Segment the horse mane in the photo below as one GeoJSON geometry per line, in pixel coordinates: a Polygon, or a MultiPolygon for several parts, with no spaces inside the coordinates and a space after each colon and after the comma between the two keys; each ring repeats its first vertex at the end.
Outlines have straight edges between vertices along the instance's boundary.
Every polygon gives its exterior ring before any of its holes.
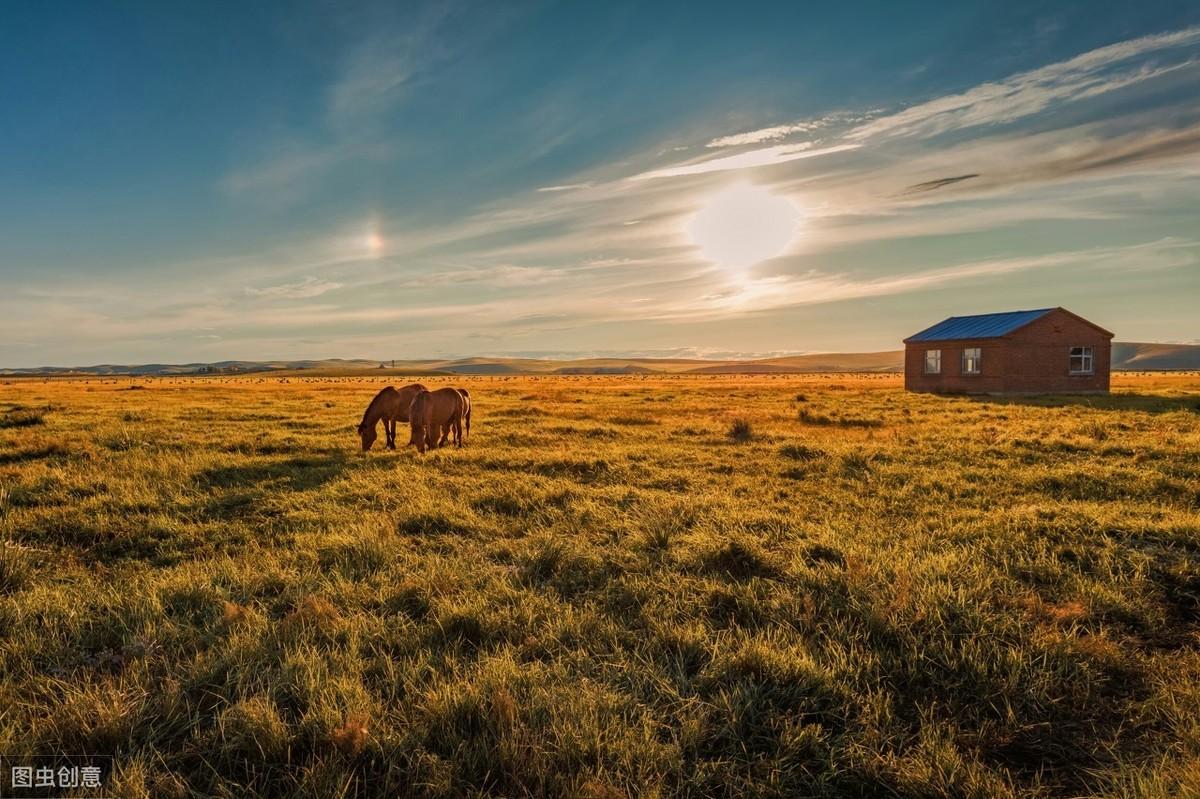
{"type": "Polygon", "coordinates": [[[371,420],[377,420],[382,413],[379,409],[385,398],[390,393],[398,393],[396,389],[392,386],[387,386],[380,391],[372,400],[367,407],[359,426],[361,428],[369,424],[371,420]],[[374,410],[374,415],[371,414],[374,410]]]}

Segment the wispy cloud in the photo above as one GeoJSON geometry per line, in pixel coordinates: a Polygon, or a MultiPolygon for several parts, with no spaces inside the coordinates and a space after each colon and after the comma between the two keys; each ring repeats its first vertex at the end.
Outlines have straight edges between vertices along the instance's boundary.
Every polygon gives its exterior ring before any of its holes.
{"type": "Polygon", "coordinates": [[[304,135],[289,133],[281,140],[271,136],[269,148],[235,167],[217,182],[223,191],[233,196],[258,196],[273,202],[287,202],[297,198],[301,186],[313,182],[337,166],[361,159],[387,159],[395,152],[384,131],[384,122],[401,104],[410,85],[428,69],[448,56],[438,39],[438,28],[448,15],[450,4],[435,4],[411,24],[383,21],[346,52],[334,79],[328,87],[321,112],[304,135]]]}
{"type": "Polygon", "coordinates": [[[270,299],[304,299],[316,297],[331,291],[341,288],[344,284],[312,277],[308,277],[302,281],[259,288],[246,287],[245,292],[246,296],[270,299]]]}
{"type": "Polygon", "coordinates": [[[819,120],[814,122],[801,122],[772,126],[751,131],[718,137],[711,140],[705,145],[709,148],[720,148],[742,146],[781,139],[798,132],[809,132],[823,126],[819,120]]]}
{"type": "Polygon", "coordinates": [[[539,192],[556,192],[571,191],[581,189],[590,188],[593,184],[590,182],[581,182],[579,183],[574,183],[541,187],[536,190],[539,192]]]}
{"type": "Polygon", "coordinates": [[[878,109],[858,113],[840,112],[831,113],[815,119],[797,121],[714,138],[707,142],[706,148],[721,148],[743,146],[782,139],[796,133],[809,133],[838,124],[844,126],[863,122],[881,112],[878,109]]]}
{"type": "Polygon", "coordinates": [[[925,181],[906,187],[903,193],[910,194],[932,191],[964,181],[980,177],[978,173],[969,173],[971,174],[960,175],[925,181]]]}
{"type": "Polygon", "coordinates": [[[1179,31],[1147,36],[1121,42],[1086,52],[1067,60],[1018,74],[1001,81],[985,83],[958,94],[944,96],[868,122],[848,132],[846,138],[853,141],[861,141],[884,135],[893,136],[907,135],[928,136],[981,125],[1009,122],[1038,113],[1053,104],[1073,102],[1114,91],[1195,65],[1195,58],[1187,58],[1159,68],[1148,64],[1127,65],[1133,59],[1195,45],[1200,41],[1200,26],[1179,31]]]}
{"type": "Polygon", "coordinates": [[[812,141],[793,144],[774,146],[752,150],[734,155],[709,159],[651,170],[633,176],[628,180],[646,180],[777,165],[797,160],[811,158],[857,149],[862,145],[855,143],[846,143],[817,148],[812,141]]]}

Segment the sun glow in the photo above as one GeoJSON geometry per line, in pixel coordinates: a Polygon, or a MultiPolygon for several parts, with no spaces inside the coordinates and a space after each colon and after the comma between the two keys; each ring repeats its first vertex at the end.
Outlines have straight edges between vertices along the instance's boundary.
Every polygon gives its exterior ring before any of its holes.
{"type": "Polygon", "coordinates": [[[691,239],[701,250],[705,258],[724,268],[741,269],[782,254],[796,234],[800,218],[800,211],[790,199],[773,194],[762,187],[741,183],[727,187],[711,197],[688,224],[687,231],[691,239]]]}
{"type": "Polygon", "coordinates": [[[371,231],[366,235],[364,243],[368,254],[372,257],[377,257],[382,254],[385,245],[385,241],[381,234],[376,231],[371,231]]]}

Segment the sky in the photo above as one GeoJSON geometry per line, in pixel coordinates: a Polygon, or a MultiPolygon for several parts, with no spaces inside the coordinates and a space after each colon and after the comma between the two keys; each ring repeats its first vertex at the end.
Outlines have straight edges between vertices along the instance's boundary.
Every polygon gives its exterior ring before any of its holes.
{"type": "Polygon", "coordinates": [[[1115,332],[1118,341],[1200,341],[1200,4],[1184,2],[581,3],[104,3],[9,4],[0,27],[0,367],[261,359],[607,355],[749,357],[798,352],[897,350],[903,337],[952,315],[1063,305],[1115,332]]]}

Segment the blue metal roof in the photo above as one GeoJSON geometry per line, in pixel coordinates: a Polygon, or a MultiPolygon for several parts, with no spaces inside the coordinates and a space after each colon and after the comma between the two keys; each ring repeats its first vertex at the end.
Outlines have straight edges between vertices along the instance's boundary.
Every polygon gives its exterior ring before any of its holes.
{"type": "Polygon", "coordinates": [[[951,317],[904,340],[906,341],[937,341],[1002,337],[1056,309],[1051,307],[1043,309],[1006,312],[969,316],[951,317]]]}

